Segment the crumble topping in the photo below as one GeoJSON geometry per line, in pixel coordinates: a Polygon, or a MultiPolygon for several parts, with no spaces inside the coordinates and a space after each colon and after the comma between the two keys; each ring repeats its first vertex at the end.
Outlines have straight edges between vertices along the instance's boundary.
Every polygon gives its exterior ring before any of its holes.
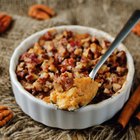
{"type": "MultiPolygon", "coordinates": [[[[27,91],[29,91],[32,95],[45,101],[48,103],[52,102],[57,104],[60,100],[60,98],[65,93],[66,96],[68,96],[67,93],[72,91],[77,92],[78,90],[73,87],[76,79],[88,78],[90,72],[94,67],[102,56],[110,46],[110,42],[106,40],[101,40],[89,34],[85,33],[83,34],[65,30],[61,32],[57,32],[58,31],[54,29],[47,32],[42,36],[40,38],[33,46],[20,56],[19,60],[19,64],[17,66],[16,73],[19,81],[27,91]],[[58,100],[54,100],[54,94],[58,97],[58,100]]],[[[124,51],[116,49],[113,53],[107,60],[101,68],[95,78],[95,83],[98,83],[99,88],[97,94],[91,103],[96,103],[110,97],[117,92],[121,88],[123,84],[126,79],[127,71],[128,73],[126,55],[124,51]]],[[[80,101],[77,103],[76,108],[80,107],[81,105],[85,105],[89,103],[85,99],[85,103],[81,104],[80,105],[80,101]]],[[[85,94],[88,95],[88,91],[86,91],[85,94]]],[[[91,89],[91,94],[93,94],[91,89]]]]}

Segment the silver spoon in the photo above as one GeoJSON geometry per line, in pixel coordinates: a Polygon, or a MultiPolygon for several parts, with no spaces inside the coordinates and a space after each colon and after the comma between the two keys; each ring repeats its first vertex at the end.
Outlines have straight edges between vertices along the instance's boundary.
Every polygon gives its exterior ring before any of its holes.
{"type": "Polygon", "coordinates": [[[136,10],[132,15],[125,25],[115,39],[112,43],[109,48],[106,52],[101,58],[90,73],[89,76],[93,79],[94,79],[98,71],[107,59],[113,52],[115,48],[117,48],[120,43],[124,40],[135,24],[139,21],[140,17],[140,10],[136,10]]]}

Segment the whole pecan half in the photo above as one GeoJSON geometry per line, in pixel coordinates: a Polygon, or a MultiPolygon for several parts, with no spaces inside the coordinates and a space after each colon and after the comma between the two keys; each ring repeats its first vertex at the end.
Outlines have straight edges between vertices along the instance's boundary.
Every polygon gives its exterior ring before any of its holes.
{"type": "Polygon", "coordinates": [[[6,14],[2,13],[0,13],[0,33],[2,33],[6,31],[9,27],[12,21],[12,17],[6,14]]]}
{"type": "Polygon", "coordinates": [[[13,117],[13,112],[9,109],[8,108],[8,107],[0,105],[0,127],[4,126],[4,125],[10,121],[13,117]]]}
{"type": "Polygon", "coordinates": [[[28,15],[34,18],[41,20],[49,19],[51,17],[55,15],[55,11],[51,8],[45,5],[37,4],[35,5],[34,5],[29,8],[28,15]]]}

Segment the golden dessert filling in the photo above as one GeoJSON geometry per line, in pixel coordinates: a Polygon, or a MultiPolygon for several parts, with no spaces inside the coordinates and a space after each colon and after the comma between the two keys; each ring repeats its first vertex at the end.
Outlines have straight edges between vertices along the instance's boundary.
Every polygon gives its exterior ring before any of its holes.
{"type": "Polygon", "coordinates": [[[83,34],[71,31],[65,30],[61,32],[57,32],[58,31],[54,29],[47,32],[32,46],[26,52],[21,55],[19,59],[19,63],[16,69],[17,78],[24,88],[34,96],[43,100],[48,103],[52,103],[57,105],[61,109],[69,110],[73,110],[86,105],[90,103],[97,103],[110,97],[114,94],[119,90],[120,90],[124,82],[125,82],[128,70],[127,65],[126,55],[124,51],[116,49],[101,68],[97,74],[94,81],[89,77],[89,73],[94,67],[102,56],[110,46],[110,42],[104,39],[99,39],[86,33],[83,34]]]}
{"type": "Polygon", "coordinates": [[[78,108],[86,105],[94,98],[97,93],[98,87],[98,83],[94,81],[89,77],[85,77],[81,78],[75,78],[74,81],[73,86],[68,90],[62,92],[57,90],[57,89],[53,91],[50,95],[50,99],[52,102],[58,106],[58,108],[68,110],[66,109],[70,110],[74,110],[78,108]]]}

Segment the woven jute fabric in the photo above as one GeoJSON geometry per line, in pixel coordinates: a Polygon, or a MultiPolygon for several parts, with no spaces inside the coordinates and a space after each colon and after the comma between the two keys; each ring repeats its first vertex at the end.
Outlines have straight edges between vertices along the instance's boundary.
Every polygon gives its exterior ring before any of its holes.
{"type": "MultiPolygon", "coordinates": [[[[14,50],[20,43],[23,40],[30,35],[36,32],[49,27],[61,25],[82,25],[96,28],[107,32],[114,36],[118,33],[131,14],[135,9],[140,8],[140,1],[136,0],[98,0],[34,0],[0,0],[0,11],[6,12],[13,17],[13,22],[10,29],[5,33],[0,36],[0,104],[9,106],[13,110],[14,114],[14,119],[5,126],[0,129],[0,139],[25,140],[43,140],[45,139],[56,140],[115,140],[119,139],[126,140],[136,140],[140,139],[140,124],[134,124],[132,120],[124,131],[117,131],[116,127],[117,115],[109,121],[101,125],[94,126],[90,128],[82,130],[64,130],[48,127],[32,120],[31,118],[22,112],[22,111],[15,101],[11,87],[9,76],[9,62],[12,54],[14,50]],[[29,17],[27,13],[29,6],[37,3],[46,4],[54,8],[57,13],[57,16],[49,20],[42,21],[38,21],[29,17]]],[[[124,42],[128,49],[131,53],[134,59],[136,71],[135,76],[134,85],[138,84],[140,80],[140,38],[132,33],[131,33],[124,42]]]]}

